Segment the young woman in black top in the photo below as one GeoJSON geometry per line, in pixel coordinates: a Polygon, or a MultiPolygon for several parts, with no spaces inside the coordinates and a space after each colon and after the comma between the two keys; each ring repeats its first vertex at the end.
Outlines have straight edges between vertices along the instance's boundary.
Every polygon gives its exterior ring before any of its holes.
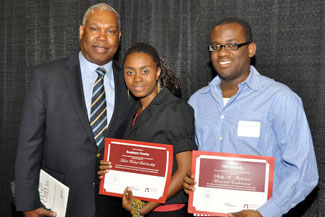
{"type": "MultiPolygon", "coordinates": [[[[169,69],[159,56],[155,48],[150,45],[142,43],[138,43],[133,46],[127,51],[124,61],[124,76],[126,84],[130,92],[139,100],[131,115],[128,129],[125,133],[125,139],[173,145],[174,153],[172,176],[168,190],[166,205],[153,202],[145,202],[138,214],[150,217],[157,216],[188,216],[186,207],[187,198],[182,189],[183,178],[191,166],[191,151],[197,148],[194,139],[194,119],[193,110],[187,103],[172,94],[180,94],[180,82],[175,73],[169,69]]],[[[131,191],[128,187],[124,193],[122,200],[122,205],[126,210],[130,211],[134,199],[131,191]]],[[[99,175],[104,174],[109,167],[107,162],[101,160],[101,165],[99,175]]]]}

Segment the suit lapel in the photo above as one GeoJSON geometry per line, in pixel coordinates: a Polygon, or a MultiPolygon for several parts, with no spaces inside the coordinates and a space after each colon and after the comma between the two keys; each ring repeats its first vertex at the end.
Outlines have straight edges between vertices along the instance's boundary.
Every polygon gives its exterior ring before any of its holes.
{"type": "Polygon", "coordinates": [[[75,109],[79,116],[82,124],[87,134],[93,142],[95,146],[96,144],[94,140],[93,135],[89,122],[86,108],[85,103],[83,91],[81,75],[79,62],[78,55],[74,55],[69,58],[69,59],[66,64],[67,68],[64,73],[69,91],[70,91],[71,96],[75,109]]]}

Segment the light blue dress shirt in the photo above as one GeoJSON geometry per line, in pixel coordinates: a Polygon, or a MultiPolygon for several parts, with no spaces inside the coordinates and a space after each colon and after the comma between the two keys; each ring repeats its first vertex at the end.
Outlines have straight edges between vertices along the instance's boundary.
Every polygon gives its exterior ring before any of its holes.
{"type": "Polygon", "coordinates": [[[301,100],[296,94],[285,85],[259,74],[255,68],[251,66],[249,75],[247,79],[238,85],[239,89],[237,93],[224,105],[220,84],[221,80],[218,76],[213,79],[210,84],[194,93],[189,100],[189,104],[194,108],[195,114],[195,122],[196,140],[199,150],[206,151],[232,153],[269,156],[275,157],[274,180],[272,197],[261,207],[257,210],[265,217],[272,217],[281,216],[286,213],[304,199],[318,183],[318,172],[311,134],[301,100]]]}
{"type": "Polygon", "coordinates": [[[109,125],[113,113],[115,101],[115,85],[112,65],[112,61],[111,61],[106,64],[102,66],[98,66],[98,65],[88,61],[82,54],[83,53],[79,52],[79,57],[81,73],[84,94],[87,111],[88,117],[90,121],[91,105],[93,86],[98,76],[98,75],[95,70],[99,67],[101,67],[105,68],[106,72],[104,76],[104,82],[105,94],[107,109],[107,125],[109,125]]]}

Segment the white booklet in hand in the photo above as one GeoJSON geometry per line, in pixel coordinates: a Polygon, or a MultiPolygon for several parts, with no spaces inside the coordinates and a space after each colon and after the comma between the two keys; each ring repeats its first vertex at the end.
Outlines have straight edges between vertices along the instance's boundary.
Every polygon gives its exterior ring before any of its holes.
{"type": "Polygon", "coordinates": [[[42,203],[46,208],[56,212],[57,213],[57,217],[65,217],[68,199],[69,188],[47,173],[43,170],[41,168],[40,172],[39,187],[40,199],[42,203]]]}

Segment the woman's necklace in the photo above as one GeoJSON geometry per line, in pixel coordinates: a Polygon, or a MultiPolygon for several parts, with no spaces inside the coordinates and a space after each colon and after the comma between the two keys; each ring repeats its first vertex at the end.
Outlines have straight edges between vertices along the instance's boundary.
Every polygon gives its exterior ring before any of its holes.
{"type": "Polygon", "coordinates": [[[132,122],[132,126],[131,128],[132,130],[138,117],[143,111],[143,110],[146,108],[140,107],[136,113],[134,117],[132,122]]]}

